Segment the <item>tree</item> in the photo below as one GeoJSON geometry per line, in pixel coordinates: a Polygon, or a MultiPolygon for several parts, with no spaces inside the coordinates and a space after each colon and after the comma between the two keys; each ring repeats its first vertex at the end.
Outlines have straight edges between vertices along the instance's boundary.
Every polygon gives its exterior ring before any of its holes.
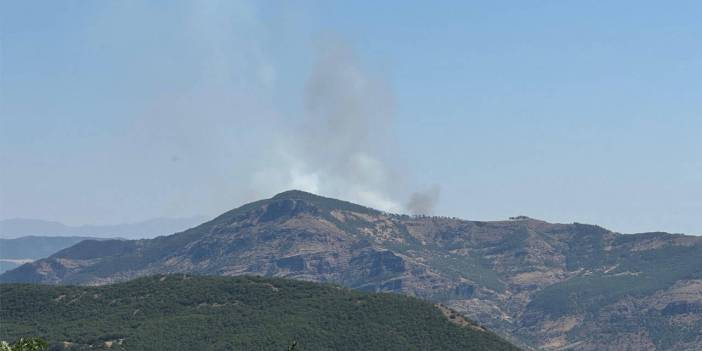
{"type": "Polygon", "coordinates": [[[43,340],[39,338],[21,338],[10,346],[7,342],[3,341],[0,342],[0,351],[46,351],[48,348],[48,344],[43,340]]]}

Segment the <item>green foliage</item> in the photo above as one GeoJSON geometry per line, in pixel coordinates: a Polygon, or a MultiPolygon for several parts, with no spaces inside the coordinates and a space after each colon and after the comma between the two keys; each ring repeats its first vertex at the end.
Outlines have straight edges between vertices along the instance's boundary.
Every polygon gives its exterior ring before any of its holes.
{"type": "Polygon", "coordinates": [[[3,303],[0,307],[0,335],[14,339],[21,335],[38,335],[52,342],[52,350],[64,349],[81,350],[296,350],[443,350],[450,349],[473,350],[518,350],[492,333],[478,331],[453,324],[431,304],[401,295],[364,293],[335,286],[288,280],[251,277],[207,277],[171,275],[142,278],[126,283],[97,287],[21,285],[3,285],[0,294],[3,303]],[[304,341],[304,345],[290,344],[290,340],[304,341]]]}
{"type": "Polygon", "coordinates": [[[43,351],[47,350],[49,346],[47,342],[39,338],[21,338],[10,346],[7,342],[3,341],[0,342],[0,351],[43,351]]]}

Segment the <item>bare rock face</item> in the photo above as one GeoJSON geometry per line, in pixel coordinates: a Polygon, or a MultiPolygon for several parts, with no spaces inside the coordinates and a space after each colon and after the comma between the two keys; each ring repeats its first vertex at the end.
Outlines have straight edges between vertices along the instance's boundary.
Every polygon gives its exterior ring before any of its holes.
{"type": "Polygon", "coordinates": [[[20,267],[1,276],[0,281],[54,284],[106,284],[158,273],[188,273],[214,275],[261,275],[340,284],[362,290],[402,293],[436,301],[451,311],[457,311],[527,348],[553,350],[701,350],[702,343],[702,238],[662,233],[621,235],[593,225],[575,224],[553,224],[522,217],[506,221],[482,222],[440,217],[417,217],[389,214],[354,204],[298,191],[291,191],[235,209],[199,226],[180,233],[148,240],[128,241],[84,241],[49,257],[20,267]]]}

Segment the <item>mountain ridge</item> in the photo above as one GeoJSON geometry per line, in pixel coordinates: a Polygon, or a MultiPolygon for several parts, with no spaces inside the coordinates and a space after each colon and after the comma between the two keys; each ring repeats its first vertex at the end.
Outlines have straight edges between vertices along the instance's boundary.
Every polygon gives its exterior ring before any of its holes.
{"type": "Polygon", "coordinates": [[[347,202],[298,191],[290,191],[236,208],[198,226],[176,234],[138,241],[102,242],[85,241],[45,259],[21,267],[0,276],[2,282],[22,282],[101,285],[159,273],[183,273],[232,276],[249,274],[336,283],[360,290],[401,293],[443,303],[522,345],[554,351],[573,344],[573,350],[691,350],[702,345],[702,336],[684,330],[702,329],[702,317],[695,312],[702,299],[702,238],[668,233],[620,234],[595,225],[550,223],[532,219],[496,221],[470,221],[446,217],[391,214],[347,202]],[[606,344],[601,335],[610,335],[606,344]]]}
{"type": "Polygon", "coordinates": [[[0,238],[7,239],[12,239],[29,236],[81,236],[107,238],[121,237],[135,239],[165,235],[191,227],[200,223],[207,218],[200,216],[193,216],[191,217],[173,218],[163,217],[130,223],[107,225],[86,225],[74,226],[66,225],[60,222],[25,218],[13,218],[0,220],[0,238]]]}
{"type": "Polygon", "coordinates": [[[47,257],[63,249],[71,246],[83,240],[92,239],[98,239],[100,238],[73,236],[49,236],[45,237],[41,236],[26,236],[12,239],[8,239],[0,238],[0,273],[15,268],[25,262],[47,257]]]}

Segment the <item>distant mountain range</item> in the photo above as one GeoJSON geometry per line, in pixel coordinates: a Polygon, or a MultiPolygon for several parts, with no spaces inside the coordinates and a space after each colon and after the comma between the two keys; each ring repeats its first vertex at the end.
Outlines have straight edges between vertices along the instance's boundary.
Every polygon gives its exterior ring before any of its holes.
{"type": "Polygon", "coordinates": [[[597,226],[584,224],[554,224],[524,217],[495,222],[469,221],[444,217],[413,216],[390,214],[347,202],[298,191],[291,191],[239,207],[201,225],[176,234],[148,240],[128,241],[121,240],[83,241],[51,256],[0,275],[0,281],[51,284],[108,284],[160,273],[185,273],[228,276],[257,275],[336,283],[359,290],[395,292],[443,303],[525,347],[547,350],[607,351],[634,350],[701,350],[702,343],[702,237],[657,233],[622,235],[597,226]]]}
{"type": "Polygon", "coordinates": [[[58,222],[33,219],[24,219],[20,218],[0,220],[0,238],[8,239],[26,236],[83,236],[87,237],[139,239],[171,234],[196,226],[208,218],[200,216],[184,218],[159,218],[133,223],[110,225],[95,225],[69,226],[58,222]]]}
{"type": "Polygon", "coordinates": [[[51,342],[53,350],[128,350],[155,351],[230,350],[285,351],[293,342],[298,342],[295,350],[380,351],[398,350],[407,351],[415,350],[518,351],[515,347],[471,321],[442,306],[438,306],[400,295],[363,293],[333,286],[280,279],[245,277],[234,278],[166,275],[138,279],[130,282],[101,287],[50,287],[31,285],[3,285],[0,294],[1,337],[13,340],[29,335],[39,336],[51,342]]]}

